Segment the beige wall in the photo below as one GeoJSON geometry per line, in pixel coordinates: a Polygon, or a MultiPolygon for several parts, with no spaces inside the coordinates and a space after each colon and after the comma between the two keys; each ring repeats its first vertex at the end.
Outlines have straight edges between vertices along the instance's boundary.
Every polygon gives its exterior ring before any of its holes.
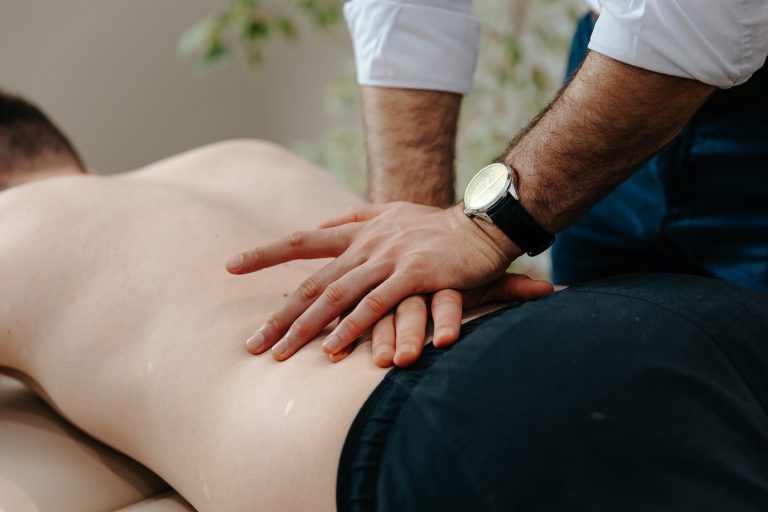
{"type": "Polygon", "coordinates": [[[189,58],[181,58],[176,51],[178,38],[185,28],[223,4],[226,0],[0,0],[0,87],[20,92],[39,103],[69,134],[89,164],[104,173],[127,170],[205,143],[232,137],[263,137],[286,145],[317,139],[325,128],[324,85],[347,70],[352,52],[343,26],[332,34],[303,36],[296,44],[276,44],[269,53],[266,67],[258,76],[251,75],[239,61],[230,61],[210,72],[201,72],[189,58]]]}

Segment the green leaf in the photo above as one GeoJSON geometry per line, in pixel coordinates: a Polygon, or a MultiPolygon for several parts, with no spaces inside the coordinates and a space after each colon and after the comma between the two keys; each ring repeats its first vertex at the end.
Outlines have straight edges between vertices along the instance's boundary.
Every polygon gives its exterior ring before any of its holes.
{"type": "Polygon", "coordinates": [[[243,33],[243,37],[249,40],[266,39],[269,37],[269,26],[267,21],[263,19],[252,19],[245,27],[243,33]]]}
{"type": "Polygon", "coordinates": [[[228,53],[229,49],[220,38],[216,38],[211,40],[204,53],[203,58],[204,63],[208,65],[212,65],[219,61],[224,56],[228,53]]]}
{"type": "Polygon", "coordinates": [[[295,40],[297,37],[297,30],[295,25],[291,19],[286,16],[280,18],[277,22],[277,26],[280,31],[285,39],[290,40],[295,40]]]}
{"type": "Polygon", "coordinates": [[[299,8],[305,12],[305,13],[315,25],[321,28],[327,28],[331,26],[341,19],[342,11],[342,2],[331,0],[329,3],[318,0],[300,0],[298,3],[299,8]]]}

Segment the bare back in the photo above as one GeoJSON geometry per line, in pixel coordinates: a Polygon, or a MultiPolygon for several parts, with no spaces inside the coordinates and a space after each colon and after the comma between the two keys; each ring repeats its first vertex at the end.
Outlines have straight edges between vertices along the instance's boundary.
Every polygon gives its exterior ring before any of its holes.
{"type": "Polygon", "coordinates": [[[239,278],[225,273],[224,262],[232,254],[337,215],[360,200],[313,166],[270,144],[243,141],[224,143],[197,150],[119,177],[64,177],[27,185],[0,194],[0,282],[4,283],[0,315],[0,366],[11,367],[31,377],[62,414],[91,435],[128,454],[158,473],[200,510],[333,510],[338,459],[348,428],[362,403],[386,373],[371,363],[369,350],[357,350],[341,364],[331,364],[314,341],[287,362],[277,363],[268,356],[253,357],[245,351],[243,341],[302,279],[323,265],[323,261],[295,262],[239,278]]]}

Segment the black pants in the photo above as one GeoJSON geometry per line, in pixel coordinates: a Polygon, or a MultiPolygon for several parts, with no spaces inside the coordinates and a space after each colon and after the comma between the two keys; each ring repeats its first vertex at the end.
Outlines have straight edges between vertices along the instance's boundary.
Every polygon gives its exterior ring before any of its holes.
{"type": "Polygon", "coordinates": [[[768,296],[711,279],[678,275],[630,275],[588,283],[488,316],[465,326],[461,340],[451,350],[430,349],[414,368],[391,371],[363,408],[350,431],[340,464],[337,495],[339,510],[576,511],[731,511],[768,511],[768,296]]]}

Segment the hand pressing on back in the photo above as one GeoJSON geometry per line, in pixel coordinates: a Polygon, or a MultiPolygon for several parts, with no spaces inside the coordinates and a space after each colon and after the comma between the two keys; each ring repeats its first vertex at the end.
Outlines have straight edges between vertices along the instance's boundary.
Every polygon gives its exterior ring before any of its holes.
{"type": "Polygon", "coordinates": [[[442,290],[489,290],[484,287],[502,277],[510,262],[523,252],[491,223],[479,223],[465,215],[460,205],[447,209],[400,202],[381,205],[365,205],[354,208],[345,216],[323,223],[319,229],[297,232],[275,242],[238,255],[228,262],[226,270],[236,274],[245,274],[297,259],[334,258],[330,263],[308,278],[291,294],[283,307],[274,313],[246,344],[252,353],[261,353],[271,348],[274,357],[279,360],[287,359],[343,314],[348,312],[324,341],[323,348],[329,355],[341,354],[364,333],[403,301],[413,295],[436,293],[442,290]]]}
{"type": "MultiPolygon", "coordinates": [[[[438,348],[445,348],[455,343],[459,338],[463,312],[486,304],[522,302],[539,298],[553,292],[553,286],[547,281],[531,279],[527,276],[518,274],[506,274],[500,278],[487,285],[468,291],[442,290],[430,296],[416,295],[407,298],[375,324],[371,333],[371,348],[373,361],[378,366],[385,368],[394,365],[401,367],[409,366],[418,360],[426,343],[429,332],[428,325],[429,316],[432,320],[432,344],[438,348]]],[[[354,343],[338,353],[329,356],[333,362],[338,362],[350,354],[355,347],[354,343]]]]}

